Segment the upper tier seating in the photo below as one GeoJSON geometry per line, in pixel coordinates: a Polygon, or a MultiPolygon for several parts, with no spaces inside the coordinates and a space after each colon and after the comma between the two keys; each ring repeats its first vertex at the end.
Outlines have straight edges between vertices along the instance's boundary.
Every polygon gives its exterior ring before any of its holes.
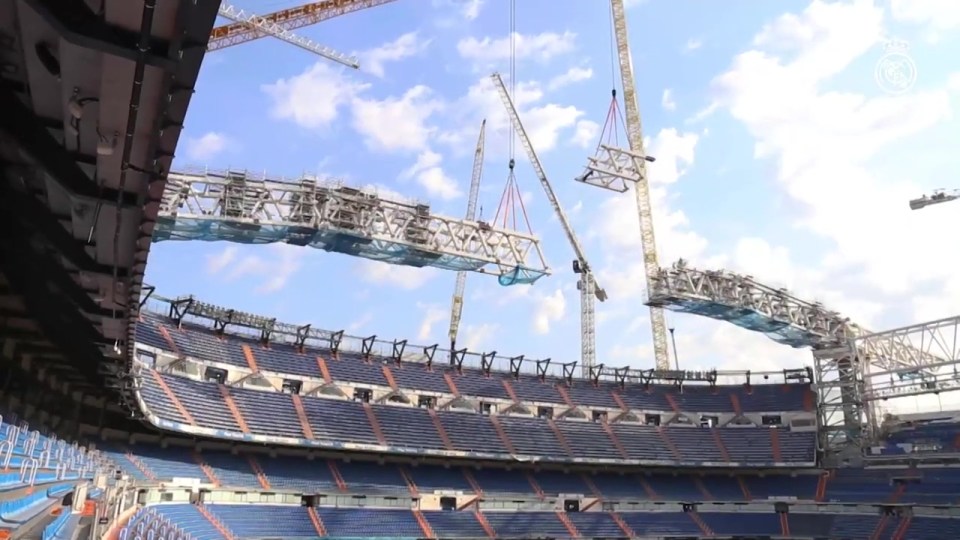
{"type": "MultiPolygon", "coordinates": [[[[788,514],[782,517],[772,512],[624,512],[615,514],[599,511],[566,514],[540,511],[486,511],[482,514],[490,533],[502,538],[535,537],[570,538],[700,536],[782,537],[856,539],[874,538],[902,538],[910,540],[940,540],[960,537],[960,520],[929,517],[899,517],[858,514],[788,514]]],[[[121,534],[125,540],[147,540],[153,537],[187,539],[169,532],[180,532],[198,540],[273,538],[380,538],[411,539],[429,537],[452,538],[483,538],[489,535],[477,513],[470,511],[414,511],[406,509],[331,507],[308,508],[285,505],[242,505],[212,504],[204,506],[181,504],[162,504],[140,509],[121,534]]]]}
{"type": "Polygon", "coordinates": [[[317,358],[322,358],[332,380],[355,384],[389,386],[382,365],[390,362],[392,376],[398,387],[414,391],[450,393],[451,388],[445,376],[449,374],[454,386],[464,395],[482,398],[536,402],[564,406],[569,404],[557,386],[563,384],[565,392],[573,403],[582,406],[618,409],[624,406],[634,410],[661,411],[680,410],[693,413],[747,413],[801,411],[813,411],[815,401],[809,384],[719,385],[712,387],[687,383],[680,392],[675,386],[652,384],[647,388],[639,384],[628,384],[622,390],[618,384],[602,381],[596,386],[587,380],[574,379],[572,384],[550,377],[542,381],[533,375],[521,375],[518,379],[501,372],[492,372],[488,377],[481,370],[465,367],[459,371],[438,363],[430,370],[424,364],[410,363],[396,365],[381,357],[373,356],[366,362],[359,353],[343,351],[334,356],[329,349],[308,349],[302,354],[288,344],[276,343],[265,349],[254,339],[227,334],[221,338],[206,328],[185,322],[179,329],[170,319],[158,314],[143,312],[143,321],[136,326],[136,338],[139,343],[161,350],[203,361],[226,363],[242,368],[250,367],[243,346],[250,349],[260,371],[322,379],[324,375],[317,358]],[[511,387],[514,397],[506,387],[511,387]]]}
{"type": "Polygon", "coordinates": [[[338,448],[348,444],[373,445],[399,452],[416,452],[452,450],[504,459],[514,455],[534,456],[541,460],[558,461],[600,458],[689,465],[734,464],[743,466],[812,465],[815,459],[816,433],[811,431],[792,431],[786,428],[752,427],[703,428],[696,426],[652,426],[635,423],[606,423],[578,420],[552,420],[504,415],[487,416],[471,412],[437,411],[398,405],[371,404],[339,399],[301,396],[231,387],[164,374],[144,368],[139,392],[147,411],[161,420],[212,429],[211,436],[235,438],[241,436],[289,437],[310,445],[319,443],[338,448]],[[300,422],[298,403],[302,405],[306,425],[300,422]]]}

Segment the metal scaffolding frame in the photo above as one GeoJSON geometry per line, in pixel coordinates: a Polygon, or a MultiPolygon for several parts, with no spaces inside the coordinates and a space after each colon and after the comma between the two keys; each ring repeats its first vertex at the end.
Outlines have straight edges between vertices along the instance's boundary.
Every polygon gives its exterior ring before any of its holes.
{"type": "Polygon", "coordinates": [[[369,189],[356,189],[337,182],[305,177],[296,182],[238,171],[170,172],[162,200],[154,241],[185,240],[220,240],[252,244],[281,242],[299,246],[307,246],[395,264],[419,267],[428,266],[457,271],[469,271],[500,276],[500,284],[531,283],[550,273],[538,238],[530,234],[493,227],[483,222],[451,218],[434,214],[428,204],[389,198],[369,189]]]}

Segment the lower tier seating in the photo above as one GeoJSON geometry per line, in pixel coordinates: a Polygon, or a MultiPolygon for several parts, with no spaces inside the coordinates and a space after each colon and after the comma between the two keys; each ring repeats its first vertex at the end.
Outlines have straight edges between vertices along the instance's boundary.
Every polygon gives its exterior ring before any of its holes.
{"type": "Polygon", "coordinates": [[[752,512],[622,512],[618,514],[601,511],[574,513],[527,511],[416,511],[405,509],[306,507],[288,505],[224,504],[199,505],[165,504],[140,509],[120,536],[128,540],[145,540],[153,537],[206,540],[261,538],[383,538],[408,539],[430,537],[450,538],[517,537],[645,537],[676,536],[813,537],[844,539],[883,538],[901,538],[907,540],[937,540],[960,537],[960,520],[946,518],[852,514],[784,514],[752,512]]]}
{"type": "Polygon", "coordinates": [[[505,459],[512,455],[534,456],[541,461],[561,462],[579,459],[633,460],[651,463],[705,466],[724,464],[739,466],[811,466],[815,463],[816,433],[782,428],[743,426],[716,428],[695,426],[653,426],[633,422],[605,425],[605,420],[555,420],[508,415],[490,416],[475,413],[381,404],[253,390],[198,381],[144,369],[139,392],[147,411],[168,428],[195,426],[210,429],[210,436],[234,438],[238,435],[285,438],[290,442],[343,448],[352,445],[377,445],[406,453],[448,451],[505,459]]]}
{"type": "Polygon", "coordinates": [[[960,504],[960,469],[947,467],[912,469],[846,469],[832,472],[798,471],[793,474],[717,474],[708,470],[630,473],[596,471],[584,473],[525,469],[480,468],[451,466],[378,464],[370,462],[285,456],[273,458],[261,453],[196,452],[178,447],[161,448],[149,445],[119,446],[106,443],[105,453],[118,468],[135,479],[146,482],[188,477],[224,487],[259,490],[267,486],[272,490],[309,494],[319,492],[379,493],[400,496],[408,495],[413,487],[419,494],[443,491],[479,491],[487,494],[524,496],[570,494],[602,497],[608,500],[624,499],[658,501],[753,501],[794,499],[846,503],[875,503],[960,504]]]}

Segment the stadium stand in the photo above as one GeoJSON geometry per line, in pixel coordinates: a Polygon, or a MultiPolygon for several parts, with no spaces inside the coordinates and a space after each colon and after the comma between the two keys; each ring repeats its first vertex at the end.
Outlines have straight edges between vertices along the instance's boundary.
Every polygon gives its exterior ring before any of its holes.
{"type": "Polygon", "coordinates": [[[101,465],[100,456],[83,448],[52,436],[45,435],[17,424],[15,415],[8,414],[0,422],[0,534],[9,536],[20,530],[39,530],[43,540],[70,539],[80,519],[80,512],[70,512],[70,504],[62,505],[65,500],[74,501],[74,490],[82,484],[86,484],[101,465]]]}

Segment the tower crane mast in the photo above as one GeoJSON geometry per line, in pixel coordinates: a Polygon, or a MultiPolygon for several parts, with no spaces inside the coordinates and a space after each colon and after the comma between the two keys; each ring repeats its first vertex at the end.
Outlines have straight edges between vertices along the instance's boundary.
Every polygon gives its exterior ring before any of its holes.
{"type": "MultiPolygon", "coordinates": [[[[646,164],[643,136],[642,126],[634,78],[632,60],[630,51],[624,4],[624,0],[611,0],[612,17],[623,92],[626,130],[631,153],[636,159],[632,160],[638,176],[634,190],[639,218],[647,292],[649,296],[652,288],[652,276],[655,276],[659,268],[646,164]]],[[[667,326],[662,308],[650,307],[650,316],[656,364],[657,369],[667,370],[670,366],[667,336],[667,326]]]]}
{"type": "Polygon", "coordinates": [[[576,258],[573,262],[574,272],[580,275],[578,283],[581,299],[581,366],[587,373],[596,363],[595,330],[595,300],[605,301],[607,297],[606,293],[597,283],[583,249],[548,179],[538,156],[530,141],[509,93],[499,73],[491,75],[518,137],[531,162],[540,183],[574,251],[576,258]]]}
{"type": "MultiPolygon", "coordinates": [[[[469,221],[475,221],[478,197],[483,165],[485,141],[485,130],[486,120],[482,121],[480,131],[475,151],[467,209],[465,219],[469,221]]],[[[466,279],[466,271],[457,272],[455,288],[452,300],[451,315],[449,333],[451,344],[450,351],[456,350],[456,341],[463,308],[466,279]]]]}

